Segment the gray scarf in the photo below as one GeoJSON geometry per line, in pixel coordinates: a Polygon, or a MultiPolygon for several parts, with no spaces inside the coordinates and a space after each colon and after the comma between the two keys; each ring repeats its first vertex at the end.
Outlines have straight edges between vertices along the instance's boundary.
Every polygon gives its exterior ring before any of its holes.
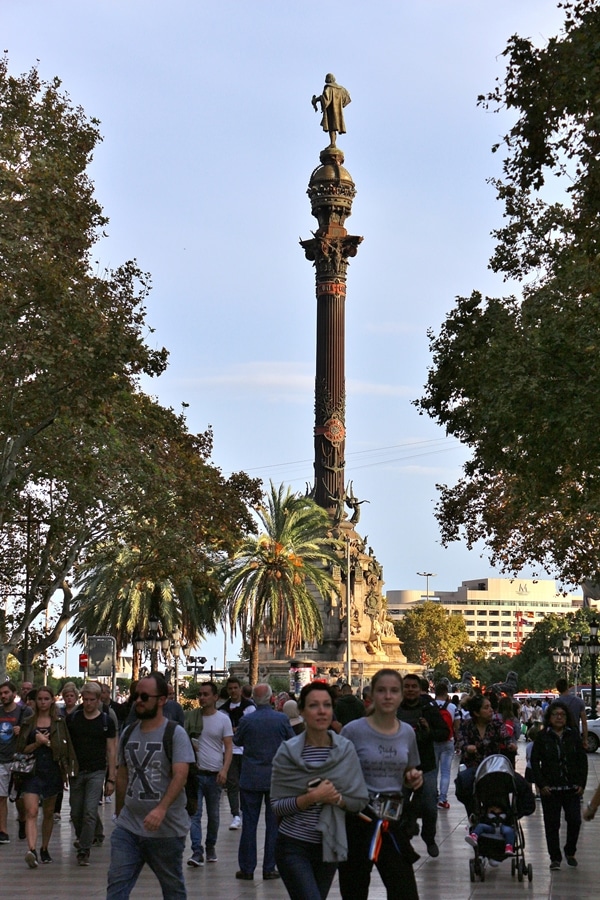
{"type": "MultiPolygon", "coordinates": [[[[306,732],[281,744],[273,760],[272,778],[270,795],[274,800],[306,794],[308,781],[317,776],[331,781],[342,796],[347,810],[351,812],[358,812],[366,806],[368,801],[368,792],[354,745],[346,738],[331,732],[332,745],[328,759],[317,766],[310,766],[301,756],[305,746],[306,732]]],[[[327,862],[339,862],[347,859],[347,844],[344,809],[334,805],[324,804],[321,810],[318,828],[322,834],[323,860],[327,862]]]]}

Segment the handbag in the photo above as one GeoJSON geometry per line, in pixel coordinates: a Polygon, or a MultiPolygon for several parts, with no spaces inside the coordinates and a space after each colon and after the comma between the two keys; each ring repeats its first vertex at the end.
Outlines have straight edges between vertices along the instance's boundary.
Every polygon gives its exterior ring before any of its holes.
{"type": "Polygon", "coordinates": [[[35,754],[31,753],[27,754],[23,753],[14,753],[10,769],[13,775],[16,776],[30,775],[35,773],[36,761],[35,754]]]}

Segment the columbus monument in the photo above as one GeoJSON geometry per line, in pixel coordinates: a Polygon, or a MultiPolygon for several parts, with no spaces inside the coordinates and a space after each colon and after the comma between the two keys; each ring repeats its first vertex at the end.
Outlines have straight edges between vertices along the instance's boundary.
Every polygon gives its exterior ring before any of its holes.
{"type": "MultiPolygon", "coordinates": [[[[308,191],[312,214],[319,224],[310,239],[299,241],[306,257],[314,266],[317,310],[314,449],[314,483],[307,486],[307,492],[331,517],[333,535],[341,540],[346,552],[333,572],[339,590],[325,601],[316,592],[314,598],[321,612],[324,634],[321,644],[298,651],[291,667],[313,664],[319,676],[343,677],[350,667],[353,683],[369,678],[382,666],[391,666],[405,672],[423,669],[407,662],[392,624],[387,618],[382,593],[383,571],[372,549],[356,530],[364,500],[357,499],[352,482],[345,481],[346,407],[345,374],[345,309],[347,272],[350,259],[355,257],[363,238],[348,234],[344,224],[351,213],[356,190],[350,174],[344,167],[344,154],[337,144],[337,136],[345,133],[344,109],[351,101],[348,91],[328,73],[321,95],[312,97],[313,108],[322,114],[321,127],[329,136],[330,144],[320,152],[320,163],[310,176],[308,191]]],[[[261,642],[261,674],[283,674],[283,648],[261,642]]]]}
{"type": "Polygon", "coordinates": [[[350,649],[351,658],[365,675],[371,674],[383,665],[406,667],[406,660],[391,623],[387,619],[382,593],[383,571],[372,550],[356,530],[363,501],[356,497],[352,482],[345,481],[346,407],[345,374],[345,312],[347,273],[350,260],[356,256],[363,237],[348,234],[344,224],[351,213],[356,190],[351,175],[344,167],[344,154],[337,144],[337,135],[345,133],[344,108],[352,101],[348,91],[329,73],[321,94],[312,98],[313,109],[321,108],[321,129],[329,134],[330,144],[320,152],[320,165],[312,172],[307,191],[318,226],[311,238],[300,242],[307,259],[314,265],[317,309],[314,447],[314,480],[311,495],[331,515],[334,532],[346,544],[346,559],[335,574],[339,577],[341,606],[334,599],[330,608],[321,608],[325,638],[312,658],[345,663],[350,649]]]}

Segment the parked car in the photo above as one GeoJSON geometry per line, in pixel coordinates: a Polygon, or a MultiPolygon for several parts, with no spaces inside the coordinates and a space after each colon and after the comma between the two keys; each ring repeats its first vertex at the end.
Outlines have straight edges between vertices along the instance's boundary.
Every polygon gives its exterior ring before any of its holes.
{"type": "Polygon", "coordinates": [[[595,719],[588,719],[588,752],[593,753],[597,751],[600,746],[600,718],[595,719]]]}

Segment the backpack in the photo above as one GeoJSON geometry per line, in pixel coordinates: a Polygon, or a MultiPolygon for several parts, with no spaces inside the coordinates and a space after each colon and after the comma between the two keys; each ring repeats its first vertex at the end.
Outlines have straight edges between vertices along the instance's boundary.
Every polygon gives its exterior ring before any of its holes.
{"type": "MultiPolygon", "coordinates": [[[[186,796],[186,810],[190,816],[196,815],[198,807],[199,771],[196,761],[188,764],[188,775],[184,788],[186,796]]],[[[173,735],[178,723],[168,719],[166,725],[163,735],[163,749],[168,760],[172,765],[173,751],[173,735]]],[[[133,722],[124,729],[121,740],[124,752],[131,733],[137,722],[133,722]]]]}
{"type": "Polygon", "coordinates": [[[446,741],[453,740],[454,738],[454,722],[450,713],[447,708],[450,701],[448,699],[439,709],[442,718],[447,727],[448,731],[446,741]]]}

